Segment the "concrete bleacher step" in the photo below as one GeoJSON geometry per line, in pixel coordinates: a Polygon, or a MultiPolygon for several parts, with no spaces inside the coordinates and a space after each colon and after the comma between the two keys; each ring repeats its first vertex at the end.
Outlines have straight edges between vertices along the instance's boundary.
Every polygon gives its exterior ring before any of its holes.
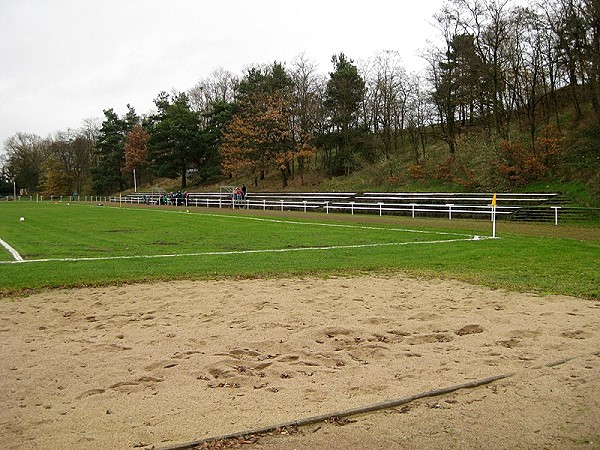
{"type": "Polygon", "coordinates": [[[588,208],[567,207],[558,207],[558,211],[556,212],[554,208],[546,207],[533,207],[521,208],[513,212],[509,217],[510,220],[515,221],[540,222],[553,222],[558,214],[559,220],[577,221],[592,220],[598,219],[599,211],[588,208]]]}
{"type": "MultiPolygon", "coordinates": [[[[391,192],[315,192],[311,193],[293,192],[277,192],[249,193],[244,203],[232,202],[231,195],[225,192],[188,192],[189,206],[222,207],[242,207],[251,208],[324,211],[375,214],[411,215],[425,217],[445,217],[480,218],[490,214],[493,193],[413,193],[391,192]]],[[[516,221],[551,222],[566,220],[596,220],[600,214],[600,209],[572,207],[568,197],[555,193],[497,193],[497,217],[516,221]]],[[[141,203],[145,199],[155,201],[165,193],[152,192],[141,192],[127,195],[126,199],[132,203],[141,203]]]]}
{"type": "Polygon", "coordinates": [[[558,208],[558,215],[561,220],[577,221],[594,219],[599,214],[595,211],[585,208],[572,207],[570,199],[566,196],[562,194],[556,194],[539,204],[521,208],[513,212],[510,216],[510,220],[516,221],[545,222],[554,221],[556,217],[556,212],[554,208],[558,208]]]}

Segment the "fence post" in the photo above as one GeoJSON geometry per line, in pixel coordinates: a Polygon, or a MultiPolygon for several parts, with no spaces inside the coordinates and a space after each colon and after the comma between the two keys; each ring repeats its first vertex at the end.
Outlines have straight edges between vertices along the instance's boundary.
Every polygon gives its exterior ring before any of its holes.
{"type": "Polygon", "coordinates": [[[351,208],[351,215],[354,215],[354,202],[350,202],[351,208]]]}
{"type": "Polygon", "coordinates": [[[266,201],[267,200],[263,199],[263,210],[266,210],[266,201]]]}
{"type": "Polygon", "coordinates": [[[306,213],[306,206],[307,202],[305,199],[303,202],[304,213],[306,213]]]}
{"type": "Polygon", "coordinates": [[[280,200],[281,206],[281,211],[285,210],[284,209],[284,200],[280,200]]]}
{"type": "Polygon", "coordinates": [[[325,201],[326,210],[326,214],[329,214],[329,201],[325,201]]]}
{"type": "Polygon", "coordinates": [[[555,225],[558,225],[558,209],[562,208],[560,207],[556,207],[556,206],[554,207],[550,207],[554,209],[555,213],[555,225]]]}
{"type": "Polygon", "coordinates": [[[381,218],[382,214],[382,207],[383,203],[380,202],[378,203],[379,207],[379,215],[381,218]]]}
{"type": "Polygon", "coordinates": [[[411,205],[412,209],[412,218],[416,217],[415,216],[415,208],[416,204],[412,203],[411,205]]]}
{"type": "Polygon", "coordinates": [[[454,204],[449,204],[445,205],[449,208],[449,220],[453,219],[452,218],[452,206],[454,206],[454,204]]]}

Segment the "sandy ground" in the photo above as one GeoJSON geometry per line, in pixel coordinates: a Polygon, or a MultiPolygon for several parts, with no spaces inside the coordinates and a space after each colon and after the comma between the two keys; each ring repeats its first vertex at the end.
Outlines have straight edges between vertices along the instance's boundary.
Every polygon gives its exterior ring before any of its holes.
{"type": "Polygon", "coordinates": [[[416,401],[375,412],[324,422],[248,440],[248,449],[330,448],[600,448],[600,302],[560,296],[543,297],[478,287],[454,281],[416,279],[394,275],[347,278],[318,278],[197,281],[51,291],[20,298],[0,299],[0,447],[4,449],[93,449],[164,448],[191,441],[273,425],[390,400],[504,374],[508,377],[488,384],[416,401]]]}

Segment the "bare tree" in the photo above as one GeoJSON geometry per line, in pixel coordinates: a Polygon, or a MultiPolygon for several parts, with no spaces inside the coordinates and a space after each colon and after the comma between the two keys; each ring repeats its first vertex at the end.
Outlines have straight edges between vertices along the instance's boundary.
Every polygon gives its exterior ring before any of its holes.
{"type": "Polygon", "coordinates": [[[427,157],[425,150],[427,142],[427,134],[426,130],[428,126],[432,126],[435,120],[435,107],[430,99],[430,90],[426,83],[426,79],[422,75],[416,74],[412,74],[409,82],[407,104],[407,113],[406,120],[415,164],[418,164],[427,157]]]}
{"type": "Polygon", "coordinates": [[[318,124],[322,119],[322,102],[325,85],[324,77],[317,75],[317,67],[315,63],[310,61],[303,52],[292,61],[292,69],[290,73],[293,85],[294,113],[291,117],[294,140],[301,150],[297,154],[298,171],[303,182],[307,163],[316,152],[315,143],[315,136],[318,124]]]}
{"type": "Polygon", "coordinates": [[[509,63],[510,69],[507,86],[510,90],[510,94],[517,112],[520,125],[528,129],[530,138],[530,145],[534,146],[538,121],[539,105],[546,90],[544,86],[547,78],[545,56],[540,33],[540,20],[536,12],[528,8],[515,8],[512,13],[511,20],[513,35],[510,45],[509,63]]]}
{"type": "Polygon", "coordinates": [[[220,102],[230,103],[234,101],[236,87],[240,80],[232,73],[222,68],[218,68],[211,73],[209,77],[201,80],[192,88],[187,93],[190,100],[190,105],[193,111],[200,113],[202,118],[211,108],[215,103],[220,102]]]}
{"type": "Polygon", "coordinates": [[[373,75],[367,79],[367,90],[369,94],[364,102],[370,105],[369,109],[372,116],[371,120],[375,141],[383,159],[388,166],[390,177],[394,170],[393,164],[394,156],[399,154],[403,141],[407,110],[407,103],[409,92],[409,86],[407,76],[398,51],[385,51],[380,53],[375,57],[373,75]]]}
{"type": "Polygon", "coordinates": [[[32,193],[38,192],[42,178],[43,170],[43,165],[46,159],[48,153],[47,144],[41,137],[35,134],[25,133],[17,133],[7,139],[4,143],[7,161],[6,167],[8,175],[14,182],[19,190],[32,193]]]}

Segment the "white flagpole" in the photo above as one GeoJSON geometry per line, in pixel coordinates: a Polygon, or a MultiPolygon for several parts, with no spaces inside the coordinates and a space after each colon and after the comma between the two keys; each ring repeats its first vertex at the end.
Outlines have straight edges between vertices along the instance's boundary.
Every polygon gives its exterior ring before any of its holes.
{"type": "Polygon", "coordinates": [[[497,196],[494,192],[491,204],[492,208],[492,212],[493,232],[492,237],[496,239],[496,214],[497,196]]]}

